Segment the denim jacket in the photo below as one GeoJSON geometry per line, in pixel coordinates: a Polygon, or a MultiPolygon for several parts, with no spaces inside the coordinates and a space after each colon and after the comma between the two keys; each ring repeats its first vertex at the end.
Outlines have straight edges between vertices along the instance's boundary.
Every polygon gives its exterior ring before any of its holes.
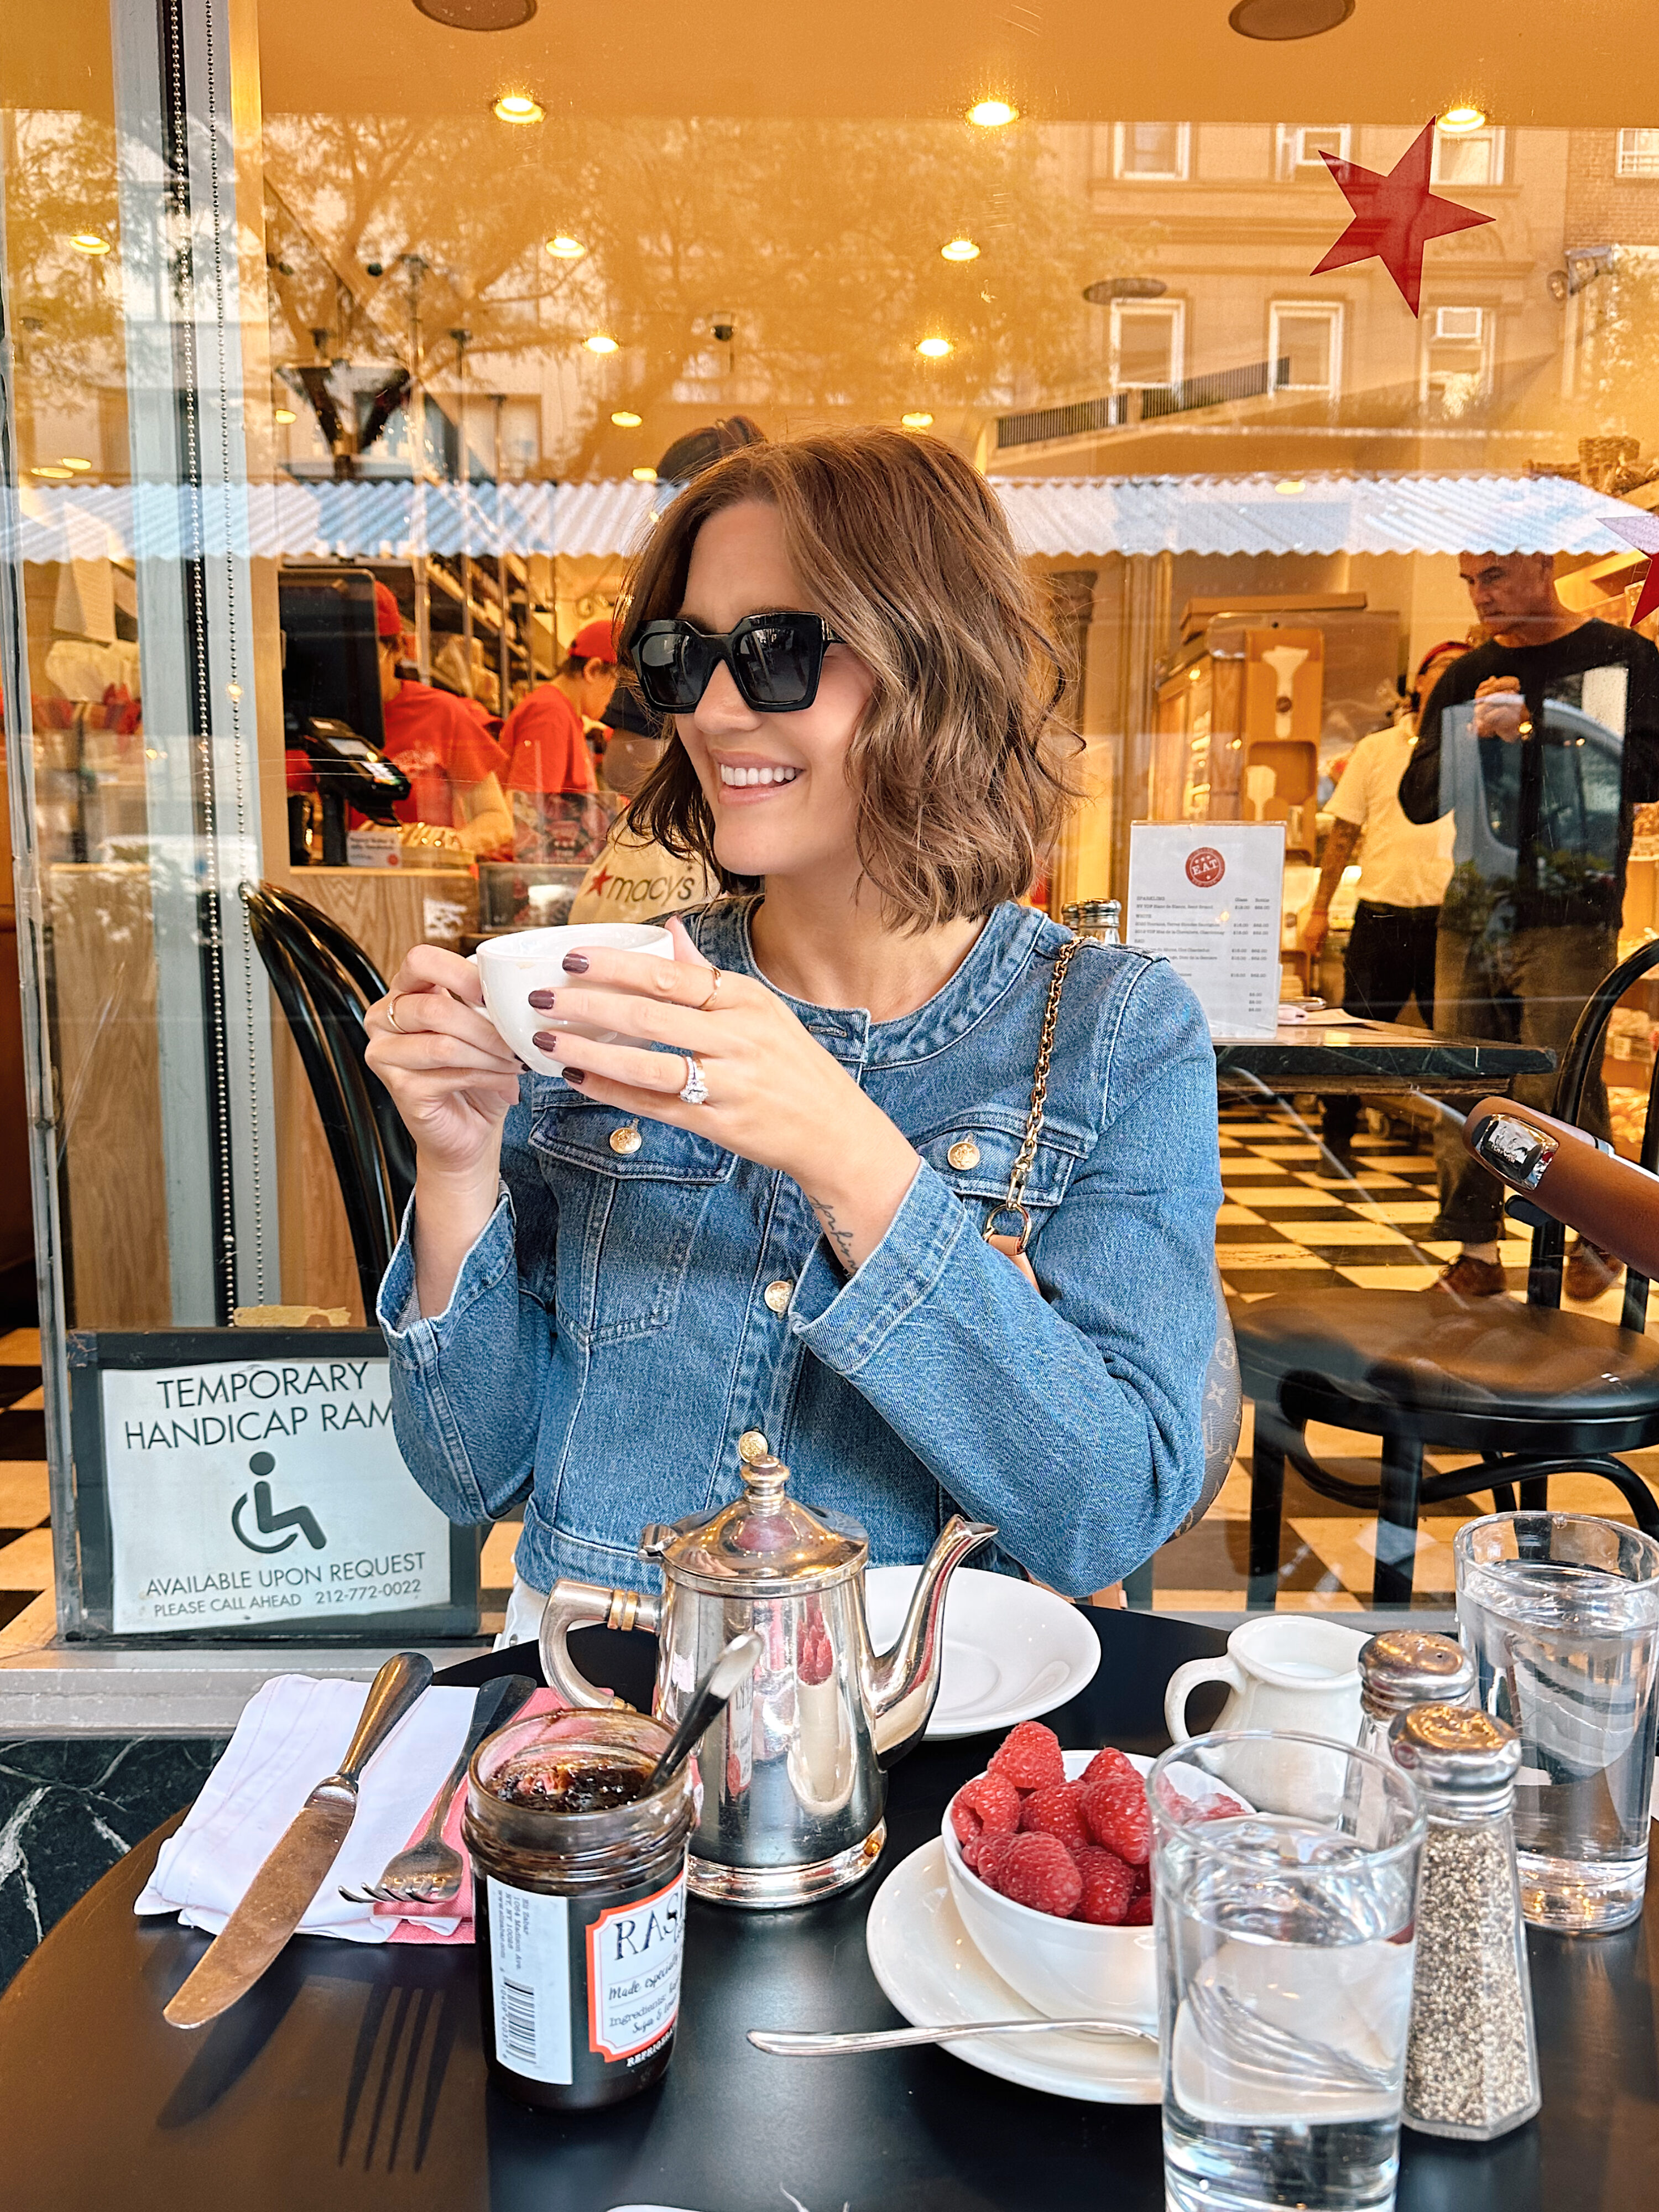
{"type": "MultiPolygon", "coordinates": [[[[1067,933],[1035,910],[999,907],[956,975],[920,1009],[890,1022],[790,1000],[792,1010],[910,1139],[922,1163],[881,1243],[849,1279],[840,1271],[797,1184],[690,1130],[642,1119],[639,1149],[619,1154],[608,1141],[626,1116],[533,1074],[505,1123],[500,1203],[464,1261],[445,1312],[422,1317],[415,1303],[411,1207],[380,1294],[398,1444],[421,1487],[457,1522],[483,1523],[525,1500],[517,1572],[543,1591],[560,1575],[647,1588],[635,1546],[644,1525],[716,1509],[739,1491],[739,1438],[762,1431],[806,1503],[861,1522],[876,1565],[920,1560],[953,1510],[998,1524],[1001,1557],[1068,1595],[1095,1592],[1136,1565],[1175,1529],[1195,1499],[1204,1465],[1200,1397],[1214,1338],[1213,1220],[1220,1199],[1213,1053],[1199,1006],[1168,963],[1129,949],[1085,943],[1064,984],[1042,1133],[1025,1191],[1040,1295],[980,1232],[1004,1191],[1024,1129],[1052,963],[1067,933]]],[[[758,976],[748,927],[755,901],[729,898],[690,920],[699,948],[720,968],[758,976]]]]}

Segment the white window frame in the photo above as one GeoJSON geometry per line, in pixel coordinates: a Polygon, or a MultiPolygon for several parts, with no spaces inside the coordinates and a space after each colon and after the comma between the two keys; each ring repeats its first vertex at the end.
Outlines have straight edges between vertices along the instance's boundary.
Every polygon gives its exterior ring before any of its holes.
{"type": "Polygon", "coordinates": [[[1485,346],[1488,337],[1488,309],[1485,306],[1468,304],[1457,305],[1447,303],[1437,306],[1433,310],[1433,321],[1431,335],[1431,343],[1460,343],[1485,346]],[[1473,333],[1462,334],[1445,327],[1445,317],[1471,315],[1476,319],[1473,333]]]}
{"type": "Polygon", "coordinates": [[[1309,133],[1324,138],[1334,134],[1338,138],[1337,158],[1345,161],[1352,159],[1352,125],[1321,125],[1282,124],[1277,125],[1275,168],[1279,181],[1297,182],[1316,174],[1322,179],[1329,173],[1316,149],[1310,155],[1304,144],[1309,133]]]}
{"type": "Polygon", "coordinates": [[[1616,143],[1615,175],[1625,179],[1659,179],[1659,131],[1647,125],[1619,128],[1616,143]],[[1642,140],[1650,142],[1645,148],[1637,143],[1642,140]]]}
{"type": "Polygon", "coordinates": [[[1286,300],[1272,301],[1269,307],[1268,354],[1270,391],[1293,393],[1322,393],[1334,399],[1341,391],[1345,314],[1343,303],[1328,300],[1286,300]],[[1281,352],[1278,334],[1281,316],[1323,317],[1330,325],[1328,360],[1328,381],[1323,385],[1277,385],[1272,381],[1281,352]]]}
{"type": "Polygon", "coordinates": [[[1425,306],[1419,325],[1420,332],[1419,400],[1425,406],[1432,397],[1433,351],[1437,343],[1478,349],[1480,356],[1480,397],[1489,397],[1494,386],[1498,319],[1491,304],[1453,301],[1425,306]],[[1480,331],[1478,339],[1460,339],[1439,336],[1439,319],[1443,306],[1456,309],[1477,307],[1480,316],[1480,331]]]}
{"type": "Polygon", "coordinates": [[[1507,180],[1507,132],[1503,125],[1488,125],[1473,132],[1449,133],[1437,128],[1431,151],[1431,185],[1482,191],[1504,185],[1507,180]],[[1484,184],[1473,184],[1449,177],[1443,172],[1442,154],[1443,147],[1486,141],[1492,148],[1492,173],[1484,184]]]}
{"type": "Polygon", "coordinates": [[[1185,301],[1167,299],[1156,300],[1128,300],[1112,302],[1110,316],[1110,385],[1114,391],[1166,389],[1180,384],[1184,378],[1184,337],[1185,301]],[[1170,354],[1170,375],[1166,379],[1132,384],[1123,381],[1120,373],[1121,326],[1126,315],[1139,316],[1163,315],[1171,325],[1170,354]]]}
{"type": "Polygon", "coordinates": [[[1134,125],[1121,121],[1114,125],[1113,153],[1113,173],[1115,179],[1135,184],[1188,180],[1191,169],[1191,124],[1186,121],[1172,125],[1176,134],[1176,168],[1165,171],[1132,170],[1125,167],[1127,147],[1127,134],[1134,125]]]}

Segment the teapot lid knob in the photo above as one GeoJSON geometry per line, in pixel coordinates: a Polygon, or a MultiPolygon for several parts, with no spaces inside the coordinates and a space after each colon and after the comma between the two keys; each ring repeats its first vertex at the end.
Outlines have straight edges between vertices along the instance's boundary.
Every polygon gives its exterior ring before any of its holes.
{"type": "Polygon", "coordinates": [[[741,1479],[750,1497],[763,1499],[775,1497],[784,1490],[789,1479],[790,1468],[774,1456],[769,1449],[761,1454],[743,1458],[740,1468],[741,1479]]]}

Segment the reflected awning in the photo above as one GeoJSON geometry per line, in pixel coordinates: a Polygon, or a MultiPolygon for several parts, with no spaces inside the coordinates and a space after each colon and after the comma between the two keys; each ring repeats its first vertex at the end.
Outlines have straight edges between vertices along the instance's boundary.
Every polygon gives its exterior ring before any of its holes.
{"type": "MultiPolygon", "coordinates": [[[[383,481],[238,486],[195,497],[173,485],[28,487],[4,499],[0,529],[6,551],[33,563],[98,557],[174,559],[221,554],[393,562],[427,553],[619,557],[637,549],[671,488],[640,483],[430,484],[383,481]]],[[[1313,475],[1293,478],[1267,475],[992,479],[1023,551],[1048,558],[1167,552],[1211,554],[1458,553],[1464,550],[1607,553],[1627,549],[1607,520],[1629,517],[1629,505],[1567,479],[1498,475],[1313,475]]]]}
{"type": "Polygon", "coordinates": [[[1607,528],[1607,517],[1629,517],[1628,504],[1568,479],[1493,474],[1310,474],[1295,477],[1272,475],[995,479],[1022,551],[1047,557],[1164,552],[1215,555],[1510,552],[1596,553],[1617,550],[1625,542],[1607,528]]]}

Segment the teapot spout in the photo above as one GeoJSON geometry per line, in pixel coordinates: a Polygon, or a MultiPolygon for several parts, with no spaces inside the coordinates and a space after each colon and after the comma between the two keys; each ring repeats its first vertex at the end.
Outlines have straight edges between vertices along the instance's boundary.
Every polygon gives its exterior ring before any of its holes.
{"type": "Polygon", "coordinates": [[[941,1531],[922,1569],[900,1636],[891,1650],[872,1656],[871,1696],[877,1752],[884,1766],[890,1765],[921,1738],[936,1701],[941,1674],[943,1612],[948,1582],[957,1565],[971,1553],[996,1536],[996,1527],[954,1516],[941,1531]]]}

